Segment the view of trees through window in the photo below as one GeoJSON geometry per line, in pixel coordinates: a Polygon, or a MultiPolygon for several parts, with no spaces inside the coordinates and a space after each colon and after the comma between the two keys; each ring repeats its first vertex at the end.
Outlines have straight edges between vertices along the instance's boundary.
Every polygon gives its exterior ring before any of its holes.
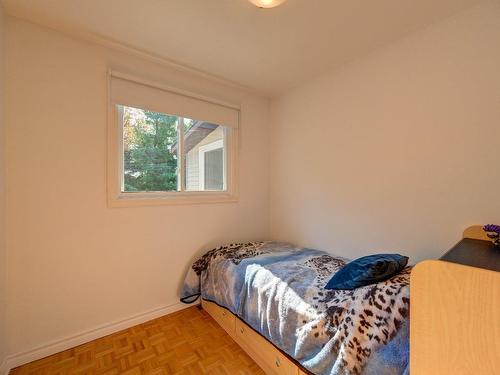
{"type": "Polygon", "coordinates": [[[225,189],[224,154],[224,127],[216,124],[125,106],[118,106],[123,132],[123,192],[134,192],[203,191],[221,191],[225,189]],[[180,171],[179,154],[179,148],[183,149],[184,170],[180,171]],[[179,142],[180,134],[183,134],[181,148],[179,142]],[[182,129],[178,129],[179,120],[183,124],[182,129]],[[181,178],[185,179],[183,186],[179,183],[181,178]]]}
{"type": "Polygon", "coordinates": [[[177,173],[178,163],[178,156],[176,151],[173,147],[177,141],[177,123],[178,117],[155,112],[122,106],[123,114],[124,184],[124,191],[128,192],[149,191],[176,191],[178,187],[178,177],[177,173]]]}

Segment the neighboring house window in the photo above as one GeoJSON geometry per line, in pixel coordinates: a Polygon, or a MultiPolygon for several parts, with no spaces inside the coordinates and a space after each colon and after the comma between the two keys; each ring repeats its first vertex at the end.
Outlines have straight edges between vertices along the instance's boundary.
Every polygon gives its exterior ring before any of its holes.
{"type": "Polygon", "coordinates": [[[199,186],[200,190],[224,190],[224,156],[223,139],[221,139],[216,141],[199,147],[199,157],[200,179],[199,186]]]}
{"type": "Polygon", "coordinates": [[[108,170],[108,200],[111,206],[122,206],[144,204],[196,203],[234,201],[237,197],[235,180],[239,111],[237,106],[202,97],[170,88],[160,87],[155,83],[145,82],[120,73],[110,72],[110,112],[108,170]]]}

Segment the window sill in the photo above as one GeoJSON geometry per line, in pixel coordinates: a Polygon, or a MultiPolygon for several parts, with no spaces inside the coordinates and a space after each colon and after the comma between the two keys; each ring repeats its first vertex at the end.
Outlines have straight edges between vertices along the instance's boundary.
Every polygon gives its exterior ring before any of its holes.
{"type": "Polygon", "coordinates": [[[121,193],[114,197],[108,197],[108,207],[130,207],[151,206],[174,205],[192,205],[203,204],[226,203],[233,203],[238,202],[238,198],[236,195],[226,192],[171,192],[153,192],[149,193],[121,193]]]}

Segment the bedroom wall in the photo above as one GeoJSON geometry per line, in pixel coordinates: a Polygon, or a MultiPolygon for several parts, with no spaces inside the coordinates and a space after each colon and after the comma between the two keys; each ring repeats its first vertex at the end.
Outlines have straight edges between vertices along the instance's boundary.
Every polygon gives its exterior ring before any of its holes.
{"type": "Polygon", "coordinates": [[[5,181],[4,174],[5,170],[4,155],[4,113],[3,109],[4,97],[4,61],[5,57],[4,44],[5,28],[4,9],[0,3],[0,370],[1,372],[3,362],[6,356],[7,352],[5,309],[6,305],[5,297],[6,289],[6,273],[5,263],[6,257],[4,221],[5,201],[5,181]]]}
{"type": "Polygon", "coordinates": [[[8,325],[11,356],[115,322],[160,308],[163,314],[177,307],[179,289],[187,267],[198,252],[224,242],[262,239],[268,237],[268,178],[267,127],[269,107],[268,100],[241,89],[137,58],[131,55],[73,39],[62,34],[15,19],[8,18],[6,84],[10,93],[6,106],[7,215],[8,325]],[[242,104],[240,164],[240,198],[239,203],[127,208],[108,208],[106,204],[106,111],[107,107],[106,72],[110,66],[178,87],[242,104]]]}
{"type": "Polygon", "coordinates": [[[350,257],[381,251],[398,251],[411,255],[412,262],[439,256],[459,240],[462,230],[469,225],[500,221],[500,170],[497,166],[500,134],[500,2],[491,1],[445,20],[316,79],[281,96],[272,103],[270,156],[271,160],[270,180],[271,230],[272,237],[326,250],[350,257]]]}

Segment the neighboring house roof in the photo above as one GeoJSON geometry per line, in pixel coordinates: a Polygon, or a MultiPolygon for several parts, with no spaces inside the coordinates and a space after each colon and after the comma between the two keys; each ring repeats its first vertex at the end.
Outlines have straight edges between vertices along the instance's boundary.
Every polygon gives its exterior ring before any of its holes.
{"type": "MultiPolygon", "coordinates": [[[[218,127],[218,125],[202,121],[196,121],[185,133],[185,140],[184,145],[186,149],[185,152],[187,153],[192,149],[204,139],[212,132],[218,127]]],[[[177,148],[178,144],[176,143],[171,146],[170,152],[173,153],[177,152],[177,148]]]]}

